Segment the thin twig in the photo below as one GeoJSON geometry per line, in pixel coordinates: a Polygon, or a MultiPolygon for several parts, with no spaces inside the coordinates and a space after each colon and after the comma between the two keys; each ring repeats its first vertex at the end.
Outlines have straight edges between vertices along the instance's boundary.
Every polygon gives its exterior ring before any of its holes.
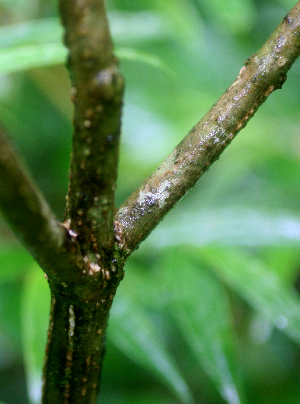
{"type": "Polygon", "coordinates": [[[183,140],[160,166],[125,202],[119,209],[116,216],[116,225],[123,240],[124,255],[128,255],[136,249],[167,213],[195,184],[203,174],[219,156],[236,135],[247,123],[259,107],[273,91],[280,88],[285,81],[287,72],[300,53],[300,2],[289,13],[260,50],[246,61],[237,78],[210,110],[192,129],[183,140]]]}

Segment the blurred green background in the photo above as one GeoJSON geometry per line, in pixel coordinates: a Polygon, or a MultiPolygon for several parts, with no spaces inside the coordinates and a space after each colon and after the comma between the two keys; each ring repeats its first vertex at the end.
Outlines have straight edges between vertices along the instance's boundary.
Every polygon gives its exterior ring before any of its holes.
{"type": "MultiPolygon", "coordinates": [[[[133,255],[126,265],[126,275],[117,294],[110,319],[101,395],[104,404],[156,403],[167,404],[270,403],[291,404],[300,402],[300,259],[299,252],[300,230],[300,90],[300,66],[298,60],[292,68],[282,89],[273,93],[249,123],[195,187],[165,219],[133,255]]],[[[117,190],[117,205],[121,204],[152,172],[235,79],[245,60],[260,47],[296,2],[288,0],[107,0],[112,34],[126,82],[119,178],[117,190]]],[[[66,53],[60,42],[62,33],[55,0],[0,0],[0,121],[4,124],[59,219],[63,217],[70,151],[72,111],[68,74],[62,63],[66,53]]],[[[39,402],[40,380],[49,309],[49,296],[43,275],[1,218],[0,223],[0,403],[23,404],[39,402]]]]}

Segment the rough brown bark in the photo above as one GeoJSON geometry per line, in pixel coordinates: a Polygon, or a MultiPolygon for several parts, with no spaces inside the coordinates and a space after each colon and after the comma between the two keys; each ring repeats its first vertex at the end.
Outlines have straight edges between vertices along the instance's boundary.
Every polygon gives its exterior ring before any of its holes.
{"type": "Polygon", "coordinates": [[[290,12],[261,49],[246,61],[235,81],[210,110],[194,127],[173,152],[139,189],[133,193],[117,212],[115,218],[114,194],[117,172],[118,152],[123,86],[123,80],[117,68],[117,61],[113,54],[103,0],[60,0],[60,10],[66,33],[65,42],[69,49],[68,65],[73,86],[72,97],[74,104],[74,128],[69,190],[64,224],[59,224],[45,201],[24,170],[16,154],[4,135],[0,131],[0,206],[5,216],[18,236],[46,273],[51,291],[52,300],[44,374],[43,404],[73,403],[90,404],[95,403],[98,390],[103,358],[105,334],[109,312],[116,290],[123,275],[123,267],[126,259],[148,235],[171,208],[196,182],[249,120],[258,108],[275,89],[280,88],[285,80],[287,72],[300,52],[300,1],[290,12]]]}
{"type": "Polygon", "coordinates": [[[95,0],[75,1],[61,0],[59,4],[63,24],[65,28],[65,43],[69,50],[68,66],[72,83],[72,100],[74,104],[74,130],[73,134],[69,189],[64,224],[73,243],[73,253],[80,256],[75,271],[78,275],[76,281],[59,283],[48,278],[52,296],[50,320],[44,376],[43,403],[94,403],[98,392],[106,330],[109,312],[116,289],[123,274],[123,260],[116,256],[115,248],[114,227],[115,199],[114,195],[117,176],[118,154],[122,100],[124,84],[123,79],[117,68],[118,62],[112,51],[112,45],[103,1],[95,0]]]}
{"type": "Polygon", "coordinates": [[[286,78],[286,74],[298,56],[300,51],[299,31],[300,27],[300,2],[286,15],[281,23],[260,50],[249,58],[241,69],[237,78],[203,118],[196,124],[182,141],[169,156],[157,169],[123,204],[117,212],[116,218],[126,241],[124,248],[129,255],[143,241],[166,214],[195,184],[203,174],[219,156],[240,130],[244,127],[260,106],[274,90],[281,88],[286,78]]]}

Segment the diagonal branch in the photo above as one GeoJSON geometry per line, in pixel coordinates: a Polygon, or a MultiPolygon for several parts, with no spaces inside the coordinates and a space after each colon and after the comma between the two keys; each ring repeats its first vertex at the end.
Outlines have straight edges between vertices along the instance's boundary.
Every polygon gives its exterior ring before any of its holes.
{"type": "MultiPolygon", "coordinates": [[[[0,129],[0,207],[4,216],[13,229],[18,238],[37,261],[49,277],[55,280],[59,279],[62,283],[66,280],[71,281],[74,276],[76,279],[78,273],[74,272],[74,263],[78,264],[78,256],[69,254],[69,248],[71,247],[72,239],[63,226],[58,223],[49,206],[36,186],[27,173],[23,163],[10,142],[5,135],[3,129],[0,129]]],[[[73,249],[75,253],[76,248],[74,243],[73,249]]]]}
{"type": "Polygon", "coordinates": [[[259,107],[273,91],[280,88],[285,81],[287,72],[300,53],[300,3],[299,1],[278,27],[260,50],[246,61],[237,78],[210,110],[192,129],[164,162],[160,166],[125,202],[119,209],[116,216],[116,228],[120,234],[119,238],[123,240],[124,254],[129,255],[143,241],[181,197],[185,195],[222,152],[235,136],[247,123],[259,107]]]}
{"type": "Polygon", "coordinates": [[[96,254],[105,254],[113,248],[113,240],[114,196],[117,174],[118,154],[122,100],[124,84],[123,79],[117,68],[118,62],[112,51],[112,45],[103,0],[60,0],[60,10],[65,31],[65,43],[69,50],[68,65],[73,86],[72,91],[72,98],[75,107],[74,118],[73,148],[71,161],[69,193],[68,194],[65,226],[77,234],[82,246],[83,252],[92,251],[96,254]]]}

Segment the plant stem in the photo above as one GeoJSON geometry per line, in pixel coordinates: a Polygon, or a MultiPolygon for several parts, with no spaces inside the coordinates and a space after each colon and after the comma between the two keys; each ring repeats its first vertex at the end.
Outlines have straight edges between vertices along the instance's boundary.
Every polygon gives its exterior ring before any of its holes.
{"type": "Polygon", "coordinates": [[[109,310],[111,306],[114,293],[113,289],[105,287],[106,292],[98,293],[98,299],[89,297],[84,300],[77,296],[65,295],[61,293],[52,294],[50,320],[45,364],[44,371],[43,404],[71,403],[90,404],[95,402],[98,394],[102,363],[105,347],[105,333],[107,325],[109,310]]]}
{"type": "Polygon", "coordinates": [[[237,134],[247,123],[259,107],[273,91],[280,88],[285,81],[287,72],[300,53],[300,3],[299,1],[278,27],[260,50],[246,61],[237,78],[210,110],[193,128],[162,164],[157,169],[124,203],[117,212],[116,219],[120,233],[124,240],[124,254],[128,255],[137,248],[168,212],[196,183],[203,174],[220,155],[237,134]]]}
{"type": "Polygon", "coordinates": [[[65,43],[69,49],[68,65],[73,86],[72,97],[74,104],[74,127],[69,188],[64,225],[73,244],[70,257],[75,256],[77,260],[75,281],[58,282],[54,279],[48,278],[52,296],[52,301],[44,375],[43,404],[90,404],[95,403],[99,388],[101,370],[104,351],[104,344],[109,312],[117,287],[123,276],[124,260],[117,256],[114,228],[114,195],[117,176],[118,154],[122,100],[124,84],[123,79],[117,69],[118,62],[113,53],[103,0],[60,0],[60,10],[63,24],[65,28],[65,43]]]}
{"type": "Polygon", "coordinates": [[[104,255],[112,250],[114,241],[113,232],[113,223],[115,207],[114,197],[117,174],[122,99],[124,86],[123,78],[117,68],[118,62],[112,51],[112,45],[103,0],[73,0],[60,0],[60,8],[63,24],[65,28],[65,43],[69,49],[68,66],[71,74],[72,86],[72,99],[74,103],[74,122],[73,147],[70,174],[70,180],[65,221],[66,226],[77,234],[86,253],[104,255]]]}
{"type": "Polygon", "coordinates": [[[300,52],[300,1],[292,10],[262,48],[246,62],[237,79],[204,117],[189,133],[162,164],[130,198],[120,207],[114,220],[114,192],[116,183],[123,85],[123,79],[117,69],[117,61],[113,54],[104,7],[103,0],[60,0],[61,15],[66,31],[65,42],[70,49],[69,66],[73,84],[73,100],[75,105],[73,147],[65,222],[60,226],[49,207],[19,163],[18,157],[0,131],[0,205],[5,216],[19,237],[47,274],[52,296],[52,301],[44,375],[43,404],[92,404],[96,402],[104,350],[104,341],[109,312],[116,290],[123,275],[123,268],[126,258],[153,229],[174,205],[196,182],[249,120],[271,92],[283,85],[288,70],[300,52]]]}
{"type": "Polygon", "coordinates": [[[69,251],[71,240],[65,228],[57,221],[48,204],[28,173],[24,163],[5,134],[3,128],[0,129],[0,206],[4,216],[21,242],[43,268],[47,275],[58,281],[64,282],[64,275],[71,281],[72,275],[67,271],[62,271],[60,269],[69,268],[73,258],[70,261],[69,251]]]}

